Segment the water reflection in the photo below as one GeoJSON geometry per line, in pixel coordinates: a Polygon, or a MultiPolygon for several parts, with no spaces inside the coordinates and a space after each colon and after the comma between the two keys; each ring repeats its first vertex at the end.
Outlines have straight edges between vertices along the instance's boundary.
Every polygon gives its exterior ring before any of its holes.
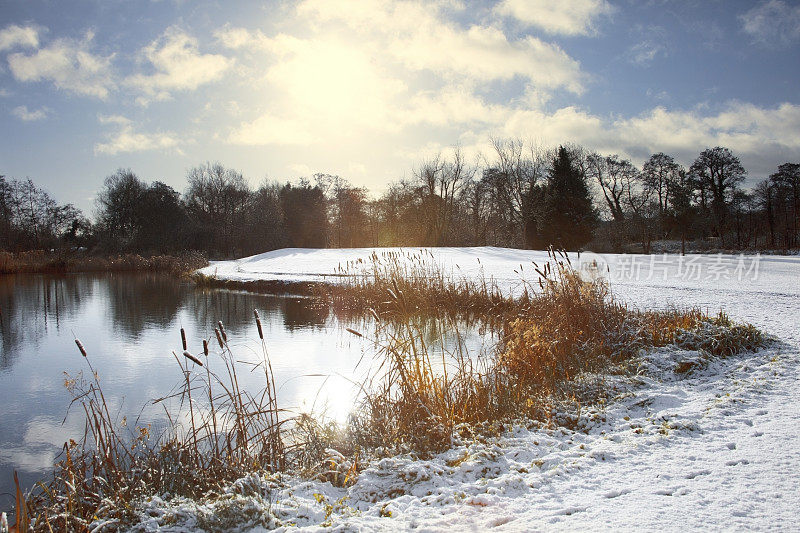
{"type": "Polygon", "coordinates": [[[196,323],[213,324],[221,320],[228,328],[241,329],[251,323],[253,310],[258,308],[269,313],[280,312],[286,330],[327,327],[331,308],[304,297],[273,297],[238,291],[200,290],[171,278],[156,274],[139,274],[79,275],[54,276],[48,275],[0,276],[0,370],[9,369],[20,352],[19,346],[36,347],[41,339],[55,331],[60,333],[65,317],[75,316],[85,303],[100,299],[111,322],[108,331],[109,335],[122,334],[135,343],[149,329],[171,327],[181,311],[188,311],[196,323]]]}
{"type": "Polygon", "coordinates": [[[144,274],[136,275],[136,281],[131,283],[131,275],[111,275],[97,282],[107,291],[108,309],[115,331],[123,333],[133,340],[138,339],[146,328],[165,327],[173,322],[178,312],[182,308],[190,288],[172,279],[157,274],[144,274]]]}
{"type": "Polygon", "coordinates": [[[288,298],[283,300],[283,310],[284,324],[288,330],[310,327],[324,328],[330,315],[330,310],[329,306],[320,304],[308,299],[300,299],[288,298]]]}
{"type": "Polygon", "coordinates": [[[54,328],[57,332],[62,325],[62,318],[78,309],[85,299],[91,297],[91,285],[84,280],[46,277],[0,276],[0,371],[8,370],[19,353],[18,347],[24,345],[36,345],[41,338],[54,328]]]}
{"type": "MultiPolygon", "coordinates": [[[[83,415],[77,410],[67,414],[70,397],[64,387],[65,373],[71,377],[87,371],[86,362],[75,348],[74,337],[81,338],[97,371],[112,412],[133,422],[141,413],[143,423],[163,424],[163,412],[148,403],[168,393],[183,377],[172,353],[181,353],[180,328],[186,329],[190,351],[197,354],[202,348],[201,339],[213,338],[213,329],[220,319],[225,325],[237,359],[259,361],[263,354],[253,318],[253,309],[260,311],[269,356],[275,375],[281,408],[322,413],[341,421],[351,410],[359,390],[352,384],[374,374],[380,363],[373,358],[377,348],[367,339],[375,335],[375,324],[364,317],[345,324],[366,334],[366,339],[344,332],[344,324],[325,306],[310,298],[289,298],[215,289],[203,290],[167,277],[150,274],[73,274],[64,276],[0,276],[0,424],[0,509],[11,508],[12,470],[18,470],[23,484],[28,486],[45,477],[65,440],[83,436],[83,415]]],[[[263,386],[263,374],[245,372],[241,386],[257,392],[263,386]]],[[[429,345],[444,334],[431,322],[420,325],[429,345]]]]}
{"type": "MultiPolygon", "coordinates": [[[[64,387],[65,377],[87,372],[86,364],[74,345],[74,337],[81,338],[98,373],[112,411],[132,422],[142,413],[142,423],[163,424],[163,413],[147,403],[171,390],[183,377],[171,353],[181,351],[179,328],[186,328],[190,351],[201,351],[201,339],[211,337],[217,321],[224,321],[238,359],[262,356],[253,318],[253,309],[260,311],[282,406],[299,410],[326,409],[329,415],[342,420],[351,409],[355,395],[351,382],[356,364],[369,349],[368,343],[346,334],[326,307],[306,298],[286,298],[223,290],[201,290],[167,277],[149,274],[70,275],[62,276],[34,275],[0,277],[0,406],[0,509],[11,508],[12,470],[18,470],[23,484],[29,486],[45,477],[66,440],[83,436],[83,418],[79,410],[67,413],[70,397],[64,387]]],[[[263,377],[247,373],[242,378],[244,387],[261,388],[263,377]]]]}

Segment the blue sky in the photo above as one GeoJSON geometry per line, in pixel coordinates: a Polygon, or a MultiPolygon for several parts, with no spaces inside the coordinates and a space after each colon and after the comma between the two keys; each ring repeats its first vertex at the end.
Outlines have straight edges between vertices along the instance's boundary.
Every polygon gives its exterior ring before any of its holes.
{"type": "Polygon", "coordinates": [[[705,147],[725,145],[740,156],[753,182],[771,173],[780,163],[800,159],[800,3],[781,0],[742,2],[730,0],[502,0],[498,2],[303,0],[298,2],[72,1],[5,0],[0,16],[0,173],[16,178],[30,177],[62,202],[71,202],[90,212],[104,177],[124,166],[148,181],[159,179],[183,191],[187,169],[211,159],[242,171],[254,187],[264,178],[289,180],[319,172],[336,173],[379,192],[391,180],[409,176],[421,159],[459,144],[470,158],[489,153],[490,137],[518,137],[546,147],[572,141],[603,153],[618,153],[640,164],[651,153],[664,150],[686,165],[705,147]]]}

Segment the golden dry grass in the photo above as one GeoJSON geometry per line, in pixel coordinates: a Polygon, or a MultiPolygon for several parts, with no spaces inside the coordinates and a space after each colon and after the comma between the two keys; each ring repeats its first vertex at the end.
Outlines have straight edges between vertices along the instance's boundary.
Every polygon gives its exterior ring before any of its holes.
{"type": "MultiPolygon", "coordinates": [[[[437,275],[403,277],[407,272],[397,272],[392,261],[385,269],[373,268],[382,275],[357,283],[354,290],[360,304],[379,303],[371,312],[387,322],[379,340],[388,370],[367,392],[358,425],[365,445],[391,447],[403,443],[422,450],[440,449],[449,445],[451,436],[459,425],[485,426],[494,422],[522,418],[551,418],[554,405],[575,400],[575,385],[582,376],[619,371],[642,351],[672,344],[717,355],[729,355],[763,346],[764,336],[753,326],[735,324],[722,315],[710,318],[696,309],[659,311],[633,310],[614,300],[603,280],[582,280],[563,254],[551,253],[551,261],[539,269],[538,291],[528,291],[522,298],[512,299],[477,282],[474,293],[437,275]],[[459,327],[452,315],[460,310],[458,302],[468,302],[469,317],[492,323],[501,330],[501,339],[494,355],[477,360],[458,352],[447,361],[434,357],[431,342],[426,340],[414,317],[431,314],[445,329],[459,327]],[[431,293],[425,288],[428,282],[433,284],[431,293]]],[[[345,299],[346,287],[334,289],[337,298],[345,299]]],[[[582,402],[597,400],[603,390],[595,390],[595,398],[582,398],[582,402]]]]}
{"type": "MultiPolygon", "coordinates": [[[[424,454],[448,447],[458,432],[479,433],[522,418],[552,423],[565,405],[585,405],[602,400],[603,388],[579,391],[584,376],[623,372],[642,350],[672,345],[714,356],[725,356],[762,347],[766,338],[753,326],[736,324],[723,314],[710,317],[697,310],[639,311],[616,302],[603,281],[581,279],[563,255],[552,253],[550,263],[534,270],[540,275],[521,298],[510,298],[486,281],[454,281],[419,261],[410,266],[396,257],[374,257],[370,276],[360,277],[348,284],[325,288],[324,297],[345,317],[368,313],[378,325],[374,335],[380,367],[362,387],[363,401],[344,429],[303,415],[290,422],[279,408],[259,315],[254,316],[263,348],[265,385],[257,395],[239,388],[236,360],[221,322],[210,339],[203,340],[203,353],[175,355],[185,380],[178,390],[159,401],[175,398],[186,399],[188,430],[180,433],[175,423],[169,432],[154,437],[146,427],[127,435],[108,410],[98,378],[87,357],[91,379],[70,381],[70,388],[86,416],[87,438],[83,443],[69,443],[50,483],[41,485],[27,503],[20,503],[39,531],[87,531],[95,515],[115,527],[132,520],[137,503],[155,492],[194,497],[218,489],[253,470],[292,471],[341,486],[357,479],[361,453],[378,454],[412,449],[424,454]],[[496,327],[500,338],[496,350],[476,359],[461,342],[446,343],[444,331],[457,338],[466,317],[485,327],[496,327]],[[219,376],[209,369],[208,358],[219,358],[225,369],[219,376]],[[208,409],[195,409],[197,399],[207,404],[208,409]]],[[[348,329],[352,335],[366,336],[355,329],[348,329]]],[[[76,342],[83,357],[88,356],[80,343],[76,342]]]]}

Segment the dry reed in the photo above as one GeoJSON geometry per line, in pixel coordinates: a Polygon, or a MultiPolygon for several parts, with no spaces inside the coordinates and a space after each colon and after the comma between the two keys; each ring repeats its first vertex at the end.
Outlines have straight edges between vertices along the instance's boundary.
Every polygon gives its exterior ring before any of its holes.
{"type": "Polygon", "coordinates": [[[620,371],[642,351],[669,344],[722,356],[759,348],[766,340],[754,326],[733,324],[724,314],[712,318],[695,309],[639,312],[614,300],[603,280],[583,280],[572,267],[566,254],[551,251],[549,263],[533,267],[540,277],[529,284],[522,297],[516,299],[500,294],[496,287],[483,282],[451,282],[431,268],[413,260],[410,265],[392,256],[385,262],[373,255],[372,276],[330,290],[333,299],[346,302],[347,290],[352,290],[359,305],[376,305],[368,311],[388,324],[378,332],[377,340],[386,363],[379,378],[366,389],[363,408],[356,419],[356,441],[366,446],[395,448],[399,443],[420,450],[437,450],[448,446],[458,427],[466,424],[475,427],[520,418],[551,421],[560,404],[595,402],[605,394],[601,387],[588,393],[578,391],[582,377],[620,371]],[[445,357],[433,357],[433,352],[446,353],[445,344],[441,339],[431,346],[414,320],[421,315],[432,315],[442,328],[453,331],[458,327],[459,305],[467,305],[468,315],[484,323],[492,322],[502,335],[494,355],[477,359],[467,356],[460,344],[445,357]]]}
{"type": "MultiPolygon", "coordinates": [[[[210,352],[205,338],[203,355],[182,351],[183,358],[172,352],[183,376],[182,384],[167,396],[154,400],[154,404],[163,406],[170,426],[162,434],[152,435],[150,426],[129,429],[125,421],[115,418],[109,409],[100,380],[81,341],[74,340],[87,365],[88,379],[83,374],[67,381],[75,405],[82,409],[86,422],[84,439],[65,443],[62,456],[49,483],[39,483],[25,501],[18,492],[18,523],[23,526],[27,522],[34,531],[86,531],[115,530],[135,519],[135,506],[151,494],[170,494],[174,496],[199,497],[254,471],[279,472],[285,470],[288,452],[284,426],[291,420],[278,406],[274,377],[263,338],[261,361],[248,367],[247,371],[260,370],[264,377],[264,387],[256,393],[241,388],[238,376],[242,363],[235,358],[225,337],[218,333],[221,350],[210,352]],[[182,428],[180,420],[186,420],[189,427],[182,428]]],[[[217,332],[225,330],[220,322],[217,332]]]]}
{"type": "Polygon", "coordinates": [[[564,254],[551,253],[551,262],[533,269],[540,276],[528,285],[522,297],[513,299],[487,281],[454,281],[418,257],[409,263],[398,256],[373,256],[368,275],[325,289],[324,296],[343,316],[368,315],[377,322],[374,335],[347,327],[350,334],[375,340],[381,365],[362,387],[362,404],[343,429],[305,415],[292,419],[278,407],[276,386],[258,313],[254,314],[264,358],[254,367],[264,373],[264,386],[256,395],[240,387],[235,359],[223,323],[213,329],[219,350],[212,350],[204,338],[202,355],[189,353],[182,330],[183,358],[173,353],[183,375],[182,385],[156,403],[180,400],[184,410],[174,414],[164,407],[172,427],[155,437],[147,426],[125,434],[119,421],[111,417],[98,377],[81,342],[75,341],[90,370],[90,378],[70,381],[75,403],[85,412],[86,432],[82,443],[68,442],[52,479],[19,504],[21,516],[28,512],[33,529],[84,531],[99,524],[113,530],[134,519],[137,503],[153,493],[199,497],[255,470],[274,472],[290,470],[339,485],[352,483],[358,475],[361,454],[390,453],[404,448],[428,452],[446,448],[461,430],[476,431],[522,417],[553,423],[555,413],[566,401],[585,405],[598,400],[604,392],[597,388],[577,398],[582,376],[622,371],[641,351],[672,344],[718,357],[761,347],[766,338],[752,326],[734,324],[724,313],[712,318],[696,310],[638,311],[616,302],[602,281],[581,280],[564,254]],[[478,358],[469,353],[459,332],[466,317],[496,328],[501,338],[495,351],[478,358]],[[191,426],[180,432],[178,420],[183,416],[191,426]],[[448,342],[443,332],[449,332],[456,342],[448,342]],[[429,336],[431,323],[439,334],[429,336]]]}

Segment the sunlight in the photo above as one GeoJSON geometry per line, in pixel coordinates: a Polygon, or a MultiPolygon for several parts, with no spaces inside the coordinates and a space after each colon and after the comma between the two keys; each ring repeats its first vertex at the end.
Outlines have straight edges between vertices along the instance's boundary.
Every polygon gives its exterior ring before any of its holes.
{"type": "Polygon", "coordinates": [[[271,82],[284,88],[290,99],[294,108],[313,118],[339,127],[385,120],[389,114],[389,100],[405,87],[402,82],[381,76],[379,69],[369,57],[357,48],[332,40],[294,41],[291,56],[271,69],[267,77],[271,82]]]}

